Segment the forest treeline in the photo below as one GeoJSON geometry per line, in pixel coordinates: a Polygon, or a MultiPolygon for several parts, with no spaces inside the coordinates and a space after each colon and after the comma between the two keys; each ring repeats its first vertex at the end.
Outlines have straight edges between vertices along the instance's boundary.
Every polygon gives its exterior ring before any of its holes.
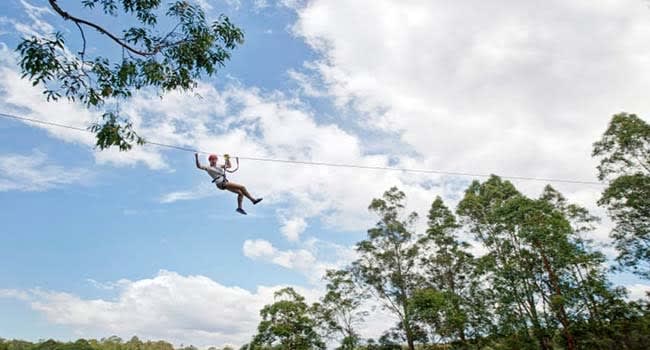
{"type": "MultiPolygon", "coordinates": [[[[593,156],[599,160],[598,174],[606,186],[598,203],[607,209],[614,224],[611,236],[618,253],[614,267],[608,267],[607,259],[590,238],[600,221],[585,208],[570,202],[555,188],[547,186],[535,197],[526,196],[510,182],[496,176],[469,184],[453,210],[439,196],[433,200],[426,216],[426,229],[419,233],[415,224],[420,215],[405,210],[406,195],[397,188],[392,188],[371,202],[369,208],[378,218],[376,225],[368,230],[366,238],[356,244],[357,259],[340,270],[329,270],[325,276],[326,292],[318,302],[309,305],[292,287],[276,291],[274,302],[260,310],[261,321],[256,332],[242,350],[288,349],[323,349],[329,346],[344,350],[435,349],[528,349],[533,350],[570,349],[650,349],[650,302],[648,298],[630,301],[624,288],[614,286],[609,279],[611,271],[630,271],[645,279],[650,279],[650,126],[633,114],[620,113],[614,116],[601,139],[594,143],[593,156]],[[370,304],[379,306],[398,321],[387,328],[379,339],[364,339],[360,336],[365,321],[373,318],[378,309],[368,308],[370,304]],[[469,238],[481,244],[482,254],[475,256],[470,252],[469,238]]],[[[62,343],[50,340],[36,343],[0,340],[0,350],[173,350],[166,342],[143,342],[135,338],[126,342],[113,338],[62,343]]]]}

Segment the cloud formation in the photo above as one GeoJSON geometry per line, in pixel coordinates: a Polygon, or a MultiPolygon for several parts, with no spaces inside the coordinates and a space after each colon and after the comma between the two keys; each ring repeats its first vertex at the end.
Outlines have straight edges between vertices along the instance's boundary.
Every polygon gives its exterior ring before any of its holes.
{"type": "MultiPolygon", "coordinates": [[[[0,297],[18,299],[29,302],[32,308],[41,313],[52,323],[70,327],[80,336],[101,338],[107,334],[114,334],[127,339],[135,334],[144,339],[165,339],[175,344],[193,344],[199,346],[222,346],[226,344],[241,345],[249,341],[254,334],[259,320],[259,311],[264,305],[273,302],[273,292],[285,286],[276,286],[270,287],[260,286],[253,292],[234,286],[225,286],[205,276],[195,275],[184,276],[174,272],[161,270],[155,277],[135,281],[121,280],[114,283],[102,284],[118,291],[115,299],[86,299],[71,293],[42,290],[23,291],[0,289],[0,297]]],[[[299,293],[304,295],[311,301],[315,301],[319,292],[299,287],[295,287],[299,293]]]]}
{"type": "Polygon", "coordinates": [[[308,225],[304,218],[299,217],[295,217],[290,219],[282,219],[283,223],[281,230],[282,234],[290,241],[295,241],[299,240],[300,235],[305,231],[308,225]]]}
{"type": "MultiPolygon", "coordinates": [[[[99,299],[88,299],[70,293],[37,289],[27,291],[0,289],[0,298],[11,298],[28,302],[34,310],[42,314],[52,323],[69,327],[74,330],[77,336],[100,338],[112,333],[126,339],[135,335],[144,340],[166,339],[176,345],[191,344],[201,347],[230,345],[238,347],[250,341],[260,320],[259,311],[263,306],[274,301],[274,292],[288,285],[258,286],[253,292],[234,286],[227,286],[202,275],[183,275],[170,271],[161,270],[155,277],[135,281],[121,280],[115,282],[101,283],[91,279],[90,283],[104,290],[115,290],[115,298],[99,299]]],[[[315,302],[322,294],[321,290],[292,286],[299,293],[305,297],[308,303],[315,302]]],[[[371,326],[371,336],[377,336],[381,330],[371,326]]]]}
{"type": "Polygon", "coordinates": [[[273,264],[295,271],[303,275],[311,285],[323,287],[323,277],[328,269],[334,269],[341,268],[352,261],[356,255],[353,249],[346,247],[314,239],[309,240],[301,243],[299,249],[294,249],[282,250],[275,247],[271,242],[261,239],[254,240],[246,240],[243,245],[242,250],[243,254],[250,259],[273,264]]]}
{"type": "Polygon", "coordinates": [[[65,167],[49,163],[47,155],[39,151],[35,151],[30,155],[12,154],[0,154],[0,192],[9,191],[44,191],[50,189],[72,184],[86,183],[90,174],[89,170],[78,168],[69,169],[65,167]]]}
{"type": "Polygon", "coordinates": [[[387,0],[354,2],[313,0],[296,9],[298,19],[293,28],[294,33],[321,54],[321,58],[309,64],[298,81],[305,81],[304,74],[312,72],[313,80],[322,81],[328,95],[365,118],[368,126],[398,134],[402,141],[416,150],[431,168],[514,175],[595,180],[594,162],[590,158],[591,145],[605,128],[611,115],[623,109],[643,113],[650,112],[650,104],[641,94],[650,86],[650,69],[642,57],[648,57],[647,39],[650,35],[650,25],[643,2],[633,1],[608,2],[596,4],[582,0],[550,1],[541,8],[536,1],[464,1],[451,3],[444,1],[411,1],[407,3],[387,0]]]}

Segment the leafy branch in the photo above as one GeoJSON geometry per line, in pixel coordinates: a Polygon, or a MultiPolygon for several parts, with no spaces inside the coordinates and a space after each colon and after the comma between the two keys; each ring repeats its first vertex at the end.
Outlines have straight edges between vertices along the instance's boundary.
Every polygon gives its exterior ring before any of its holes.
{"type": "MultiPolygon", "coordinates": [[[[161,94],[172,90],[191,91],[204,74],[211,76],[230,59],[232,50],[243,43],[243,32],[222,15],[210,25],[206,20],[203,10],[185,0],[173,2],[164,14],[176,22],[172,30],[161,35],[154,30],[158,20],[157,11],[161,4],[161,0],[82,0],[83,7],[94,9],[99,3],[105,14],[116,16],[121,3],[123,12],[135,14],[141,25],[125,29],[120,36],[89,20],[72,15],[61,7],[57,0],[47,0],[53,10],[65,20],[73,23],[79,30],[83,46],[80,52],[72,53],[66,48],[64,35],[59,30],[51,36],[34,36],[23,39],[16,49],[19,53],[22,77],[30,80],[34,86],[41,85],[48,101],[55,101],[63,97],[69,100],[81,103],[88,108],[100,108],[109,100],[129,99],[135,91],[148,87],[158,89],[161,94]],[[86,58],[87,39],[83,27],[93,29],[109,38],[123,53],[121,60],[114,61],[99,55],[86,58]]],[[[90,128],[97,136],[96,146],[100,149],[116,146],[123,151],[130,150],[133,144],[143,144],[144,140],[133,130],[133,126],[128,117],[120,116],[115,112],[105,112],[100,122],[93,124],[90,128]]]]}

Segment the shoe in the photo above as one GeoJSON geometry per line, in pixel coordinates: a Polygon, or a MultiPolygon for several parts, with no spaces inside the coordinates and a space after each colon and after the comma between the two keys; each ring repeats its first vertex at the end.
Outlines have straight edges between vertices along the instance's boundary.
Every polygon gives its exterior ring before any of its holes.
{"type": "Polygon", "coordinates": [[[241,208],[237,208],[236,211],[241,214],[246,215],[248,214],[241,208]]]}
{"type": "Polygon", "coordinates": [[[252,203],[255,205],[263,200],[263,198],[259,198],[255,199],[252,203]]]}

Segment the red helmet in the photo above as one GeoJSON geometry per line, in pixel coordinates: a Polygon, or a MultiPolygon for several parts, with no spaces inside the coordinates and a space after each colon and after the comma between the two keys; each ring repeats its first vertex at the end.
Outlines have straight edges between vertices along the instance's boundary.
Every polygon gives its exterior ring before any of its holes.
{"type": "Polygon", "coordinates": [[[218,156],[214,154],[210,154],[208,158],[209,161],[215,160],[216,161],[218,157],[216,157],[218,156]]]}

